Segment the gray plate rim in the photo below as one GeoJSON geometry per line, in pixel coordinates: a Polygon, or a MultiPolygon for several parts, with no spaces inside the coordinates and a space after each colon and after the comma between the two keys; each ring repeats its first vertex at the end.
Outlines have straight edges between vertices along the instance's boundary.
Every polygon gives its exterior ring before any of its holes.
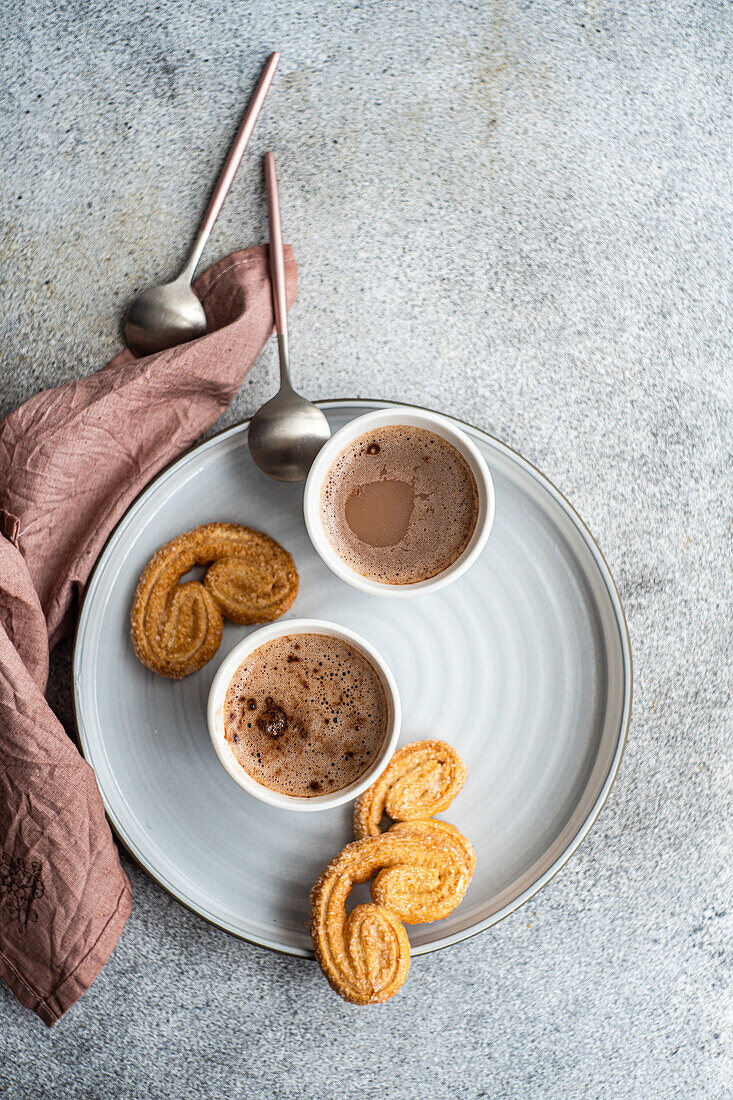
{"type": "MultiPolygon", "coordinates": [[[[494,913],[457,933],[412,948],[413,956],[436,951],[468,939],[493,926],[524,904],[552,879],[571,857],[588,834],[606,802],[618,772],[626,744],[630,722],[633,687],[633,671],[629,631],[621,598],[609,567],[591,531],[565,496],[542,472],[518,452],[489,433],[446,413],[441,413],[467,433],[486,442],[526,470],[559,504],[588,546],[603,579],[616,620],[623,661],[623,702],[615,752],[599,794],[584,820],[553,863],[520,894],[494,913]]],[[[106,555],[143,508],[149,495],[184,461],[207,450],[224,438],[246,431],[249,417],[219,431],[192,447],[161,470],[132,501],[108,537],[93,569],[82,598],[74,637],[72,661],[74,715],[82,754],[93,768],[91,744],[81,715],[79,701],[79,673],[88,613],[98,585],[106,555]]],[[[126,851],[150,876],[153,880],[186,907],[216,927],[240,939],[285,955],[312,958],[314,952],[263,937],[247,935],[227,927],[201,905],[184,894],[149,865],[114,813],[100,784],[100,792],[112,830],[126,851]]],[[[314,403],[322,409],[415,408],[427,412],[439,411],[405,402],[363,398],[322,399],[314,403]]]]}

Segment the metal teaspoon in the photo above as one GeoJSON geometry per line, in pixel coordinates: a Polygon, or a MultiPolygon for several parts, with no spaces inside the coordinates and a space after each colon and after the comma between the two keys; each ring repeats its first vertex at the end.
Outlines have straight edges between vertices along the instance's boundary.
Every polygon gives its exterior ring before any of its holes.
{"type": "Polygon", "coordinates": [[[205,334],[207,330],[206,316],[200,301],[190,287],[203,250],[228,193],[248,143],[280,59],[280,53],[274,52],[268,60],[224,164],[186,264],[176,279],[145,290],[130,304],[124,324],[124,333],[127,344],[139,356],[148,355],[196,338],[205,334]]]}
{"type": "Polygon", "coordinates": [[[269,252],[274,314],[280,366],[281,385],[277,395],[260,408],[251,420],[248,431],[249,448],[255,462],[269,477],[284,481],[299,481],[305,478],[317,453],[330,436],[330,428],[323,412],[295,391],[290,380],[286,288],[282,232],[277,177],[273,152],[268,152],[265,157],[265,173],[270,243],[269,252]]]}

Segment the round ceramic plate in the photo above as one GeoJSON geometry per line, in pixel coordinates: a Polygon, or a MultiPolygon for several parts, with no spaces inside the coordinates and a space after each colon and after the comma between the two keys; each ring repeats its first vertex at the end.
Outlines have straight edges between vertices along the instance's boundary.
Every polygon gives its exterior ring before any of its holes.
{"type": "MultiPolygon", "coordinates": [[[[468,573],[445,589],[406,601],[365,595],[336,578],[317,557],[307,538],[302,513],[302,486],[270,481],[252,464],[242,423],[202,443],[161,474],[132,505],[109,540],[89,584],[78,627],[74,657],[74,696],[82,748],[94,770],[109,817],[122,842],[159,883],[200,915],[238,936],[291,954],[310,955],[309,890],[321,870],[351,838],[351,805],[315,814],[295,814],[269,807],[238,787],[219,764],[206,731],[208,689],[221,657],[250,629],[226,623],[221,649],[209,665],[183,681],[169,681],[146,670],[135,657],[129,635],[130,606],[139,576],[155,549],[181,532],[213,520],[234,521],[266,531],[293,553],[301,578],[300,593],[289,615],[322,618],[347,625],[372,642],[393,668],[403,703],[402,742],[439,736],[457,747],[468,765],[468,782],[445,816],[471,838],[477,854],[476,872],[462,905],[444,921],[409,928],[415,954],[453,943],[489,926],[526,900],[558,870],[584,837],[605,800],[619,764],[629,718],[631,687],[630,649],[622,608],[609,570],[587,529],[558,491],[520,456],[484,433],[462,424],[486,456],[496,486],[496,522],[484,553],[468,573]]],[[[334,430],[381,402],[322,402],[334,430]]]]}

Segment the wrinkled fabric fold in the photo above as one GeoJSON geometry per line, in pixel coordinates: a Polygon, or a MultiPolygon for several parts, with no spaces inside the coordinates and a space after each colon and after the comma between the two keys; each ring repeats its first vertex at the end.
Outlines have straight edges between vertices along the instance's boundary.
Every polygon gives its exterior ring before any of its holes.
{"type": "MultiPolygon", "coordinates": [[[[186,450],[226,409],[272,331],[273,319],[266,247],[255,247],[230,255],[204,273],[193,286],[207,313],[208,335],[183,346],[137,360],[128,350],[95,374],[37,394],[0,423],[0,975],[22,1002],[51,1026],[90,985],[111,954],[131,909],[131,888],[120,864],[91,767],[82,759],[44,698],[50,650],[73,626],[83,588],[108,535],[134,498],[154,475],[186,450]]],[[[295,298],[296,268],[291,249],[285,249],[289,306],[295,298]]]]}

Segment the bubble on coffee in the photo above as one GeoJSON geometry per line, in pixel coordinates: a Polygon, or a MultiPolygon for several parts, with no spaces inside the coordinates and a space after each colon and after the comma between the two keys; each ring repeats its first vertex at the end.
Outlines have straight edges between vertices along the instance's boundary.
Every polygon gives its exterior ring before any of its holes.
{"type": "Polygon", "coordinates": [[[338,556],[357,573],[372,580],[395,585],[415,583],[435,577],[457,560],[469,544],[478,520],[479,498],[476,480],[466,460],[450,442],[429,430],[403,425],[394,425],[369,431],[351,442],[339,455],[328,470],[321,489],[320,514],[325,533],[338,556]]]}
{"type": "Polygon", "coordinates": [[[347,642],[328,635],[305,633],[278,637],[252,652],[235,672],[226,694],[223,714],[225,739],[238,762],[258,784],[294,797],[314,797],[344,789],[361,777],[379,757],[387,731],[388,705],[380,674],[363,654],[347,642]]]}

